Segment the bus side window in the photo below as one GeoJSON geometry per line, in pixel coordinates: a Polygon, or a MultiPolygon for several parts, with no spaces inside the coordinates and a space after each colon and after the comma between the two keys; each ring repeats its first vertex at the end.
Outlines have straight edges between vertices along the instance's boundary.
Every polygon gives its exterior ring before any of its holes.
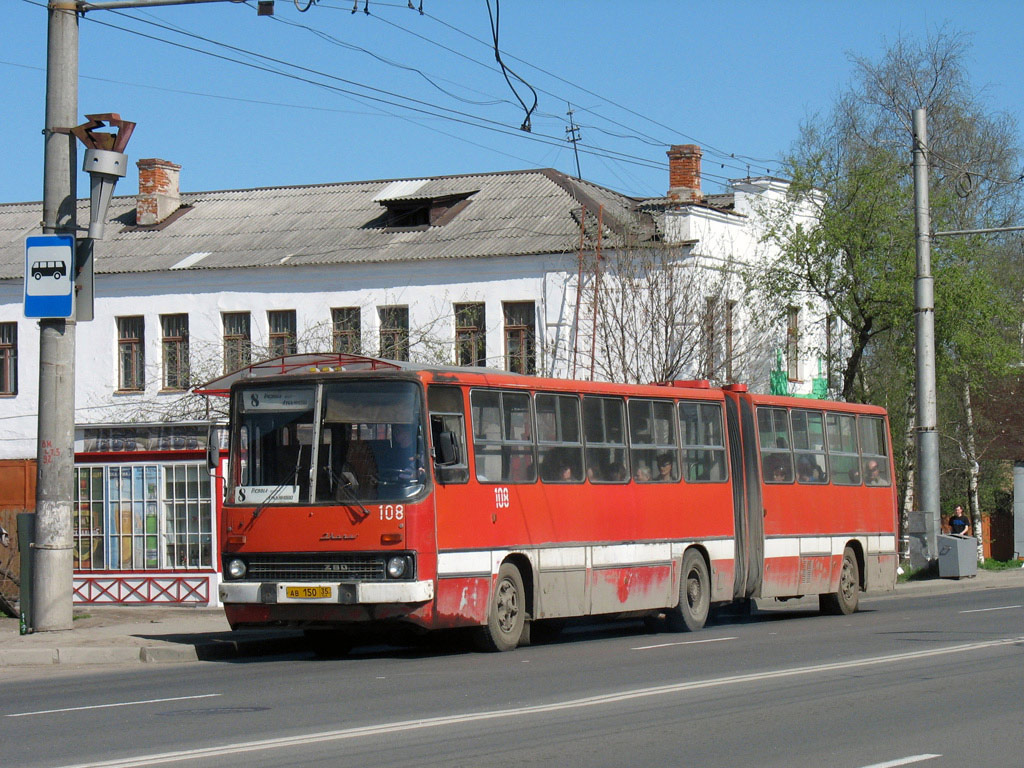
{"type": "Polygon", "coordinates": [[[791,483],[793,479],[793,457],[790,449],[791,443],[789,425],[788,411],[784,408],[758,407],[757,416],[763,479],[764,483],[791,483]]]}
{"type": "Polygon", "coordinates": [[[534,460],[534,444],[532,434],[532,414],[530,406],[530,397],[528,393],[487,390],[474,390],[470,393],[473,427],[476,476],[480,482],[533,483],[536,479],[536,464],[534,460]]]}
{"type": "Polygon", "coordinates": [[[546,483],[583,483],[583,450],[580,429],[579,398],[573,395],[560,395],[540,393],[535,396],[535,408],[537,424],[537,438],[540,460],[540,472],[542,481],[546,483]]]}
{"type": "Polygon", "coordinates": [[[857,417],[862,463],[862,471],[865,484],[870,485],[886,486],[890,485],[888,451],[886,443],[886,433],[884,420],[880,417],[868,416],[857,417]]]}
{"type": "Polygon", "coordinates": [[[439,460],[438,448],[442,433],[449,432],[454,436],[457,448],[458,458],[455,464],[441,466],[435,465],[435,475],[438,482],[443,484],[464,483],[468,482],[469,472],[466,444],[465,409],[462,392],[459,387],[439,385],[429,385],[428,390],[428,405],[431,434],[431,442],[435,462],[439,460]]]}
{"type": "Polygon", "coordinates": [[[620,398],[587,396],[583,401],[584,414],[583,416],[586,445],[585,453],[588,479],[596,483],[625,483],[629,481],[629,468],[625,440],[625,430],[624,401],[620,398]]]}
{"type": "Polygon", "coordinates": [[[678,450],[675,431],[675,421],[672,401],[630,399],[628,406],[630,442],[630,457],[636,482],[679,482],[678,450]]]}
{"type": "Polygon", "coordinates": [[[802,484],[826,484],[828,479],[825,456],[825,441],[823,417],[820,412],[800,409],[794,409],[791,413],[794,449],[796,457],[797,480],[802,484]]]}
{"type": "Polygon", "coordinates": [[[721,405],[715,403],[680,402],[678,415],[683,446],[684,466],[683,475],[686,482],[696,483],[703,482],[727,482],[728,476],[721,405]]]}
{"type": "Polygon", "coordinates": [[[828,413],[826,417],[826,425],[827,445],[832,483],[836,485],[861,485],[860,465],[855,417],[851,415],[828,413]]]}

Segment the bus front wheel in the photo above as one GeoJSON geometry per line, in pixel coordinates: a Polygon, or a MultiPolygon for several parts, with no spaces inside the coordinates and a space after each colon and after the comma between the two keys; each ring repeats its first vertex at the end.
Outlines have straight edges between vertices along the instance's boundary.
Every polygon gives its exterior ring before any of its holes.
{"type": "Polygon", "coordinates": [[[525,592],[521,575],[517,567],[509,563],[503,563],[499,569],[497,582],[491,600],[487,623],[480,628],[478,637],[480,648],[490,651],[507,651],[515,649],[519,644],[523,634],[526,615],[525,592]]]}
{"type": "Polygon", "coordinates": [[[698,551],[691,549],[684,553],[678,606],[667,613],[669,627],[675,631],[698,631],[705,625],[710,609],[710,579],[707,565],[703,557],[698,551]]]}
{"type": "Polygon", "coordinates": [[[858,609],[860,583],[858,562],[852,549],[847,546],[844,551],[838,591],[830,594],[823,594],[819,596],[819,605],[822,613],[833,615],[848,615],[853,613],[858,609]]]}

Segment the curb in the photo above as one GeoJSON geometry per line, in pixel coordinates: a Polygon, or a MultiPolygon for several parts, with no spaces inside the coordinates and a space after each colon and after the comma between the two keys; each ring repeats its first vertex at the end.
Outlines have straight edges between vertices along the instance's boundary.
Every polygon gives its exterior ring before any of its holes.
{"type": "Polygon", "coordinates": [[[167,644],[140,646],[124,646],[74,647],[2,649],[0,653],[0,668],[9,667],[67,665],[88,666],[133,663],[131,662],[158,664],[206,661],[220,661],[257,656],[266,656],[303,651],[306,647],[301,634],[270,638],[232,640],[191,644],[167,644]]]}

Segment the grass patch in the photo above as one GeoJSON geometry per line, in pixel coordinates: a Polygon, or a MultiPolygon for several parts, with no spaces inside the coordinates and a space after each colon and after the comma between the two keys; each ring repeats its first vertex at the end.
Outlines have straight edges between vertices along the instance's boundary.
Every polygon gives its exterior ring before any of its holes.
{"type": "Polygon", "coordinates": [[[986,558],[983,562],[979,563],[979,568],[992,571],[998,571],[1021,568],[1024,564],[1021,560],[1000,561],[990,558],[986,558]]]}

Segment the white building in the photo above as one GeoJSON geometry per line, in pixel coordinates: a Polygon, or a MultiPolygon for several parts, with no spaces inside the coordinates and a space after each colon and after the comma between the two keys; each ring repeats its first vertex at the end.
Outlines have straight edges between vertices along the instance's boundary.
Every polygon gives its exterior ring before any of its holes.
{"type": "MultiPolygon", "coordinates": [[[[685,144],[669,151],[670,187],[667,197],[642,201],[550,170],[180,194],[178,165],[160,160],[140,160],[140,196],[113,199],[104,238],[95,248],[95,318],[77,325],[76,388],[77,460],[76,600],[201,602],[215,599],[217,493],[203,473],[206,403],[187,388],[258,359],[296,351],[345,351],[442,363],[491,366],[560,377],[608,376],[607,327],[627,254],[656,254],[696,290],[683,296],[679,281],[661,285],[663,304],[680,305],[680,313],[660,320],[670,324],[676,342],[661,353],[673,378],[743,379],[754,390],[766,391],[776,349],[788,349],[790,379],[798,386],[816,372],[793,326],[766,337],[753,332],[736,270],[757,260],[762,248],[759,210],[781,200],[787,184],[772,178],[738,180],[724,195],[701,194],[699,148],[685,144]]],[[[25,237],[39,233],[40,203],[0,204],[0,460],[35,458],[39,345],[36,321],[22,317],[25,237]]],[[[645,311],[637,297],[620,295],[617,302],[630,312],[645,311]]],[[[80,225],[88,220],[88,200],[79,210],[80,225]]],[[[644,338],[632,320],[625,332],[644,338]]]]}

